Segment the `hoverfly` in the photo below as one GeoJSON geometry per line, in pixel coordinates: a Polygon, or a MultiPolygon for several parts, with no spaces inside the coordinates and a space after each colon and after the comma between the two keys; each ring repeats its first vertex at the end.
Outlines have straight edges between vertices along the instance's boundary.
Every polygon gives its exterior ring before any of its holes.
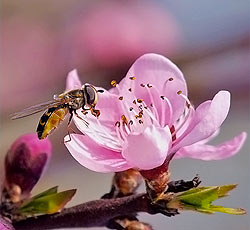
{"type": "Polygon", "coordinates": [[[76,89],[65,92],[59,95],[54,95],[54,99],[50,101],[32,106],[27,108],[22,111],[15,113],[11,115],[11,119],[17,119],[29,116],[42,111],[47,110],[41,117],[36,130],[39,139],[44,139],[54,130],[59,126],[60,122],[64,120],[65,116],[69,113],[70,115],[68,123],[68,128],[70,124],[74,114],[83,121],[86,126],[88,126],[88,122],[78,115],[77,112],[78,109],[82,109],[82,113],[87,114],[89,110],[92,115],[98,118],[100,114],[100,111],[95,109],[98,99],[97,92],[103,93],[103,90],[96,90],[93,85],[88,84],[84,84],[81,89],[76,89]],[[89,108],[85,108],[86,105],[89,108]]]}

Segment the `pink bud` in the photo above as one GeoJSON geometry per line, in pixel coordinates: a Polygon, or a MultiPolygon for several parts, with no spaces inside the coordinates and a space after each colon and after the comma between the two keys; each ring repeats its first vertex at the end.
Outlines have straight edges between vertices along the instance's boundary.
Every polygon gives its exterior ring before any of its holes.
{"type": "Polygon", "coordinates": [[[19,201],[22,198],[29,196],[30,192],[35,185],[39,179],[43,171],[46,164],[50,158],[51,154],[51,142],[47,139],[43,140],[39,140],[36,134],[32,133],[33,134],[27,134],[20,137],[13,143],[5,158],[5,181],[4,185],[7,190],[9,194],[11,199],[15,202],[19,201]]]}

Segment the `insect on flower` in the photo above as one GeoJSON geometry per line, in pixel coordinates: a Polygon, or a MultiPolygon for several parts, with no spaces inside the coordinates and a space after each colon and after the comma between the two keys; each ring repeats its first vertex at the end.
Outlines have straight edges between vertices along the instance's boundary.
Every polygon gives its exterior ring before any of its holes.
{"type": "MultiPolygon", "coordinates": [[[[85,84],[80,88],[74,89],[65,92],[59,95],[54,95],[53,100],[43,103],[32,106],[11,115],[11,119],[17,119],[26,117],[42,111],[47,110],[42,116],[40,120],[36,131],[39,139],[43,139],[47,137],[51,132],[59,126],[60,122],[64,120],[65,116],[69,113],[70,115],[68,123],[68,129],[74,114],[82,120],[86,126],[88,126],[88,122],[82,118],[77,114],[77,109],[82,109],[81,113],[86,114],[89,110],[92,115],[98,118],[100,114],[100,111],[95,109],[95,105],[97,104],[98,98],[97,92],[102,93],[102,90],[96,90],[95,87],[89,84],[85,84]],[[85,108],[86,105],[89,108],[85,108]]],[[[70,74],[76,73],[76,71],[72,71],[70,74]]]]}

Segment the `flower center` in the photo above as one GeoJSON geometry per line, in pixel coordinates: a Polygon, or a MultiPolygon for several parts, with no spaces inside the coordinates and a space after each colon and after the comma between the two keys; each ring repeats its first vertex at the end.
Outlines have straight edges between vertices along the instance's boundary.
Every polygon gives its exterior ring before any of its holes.
{"type": "MultiPolygon", "coordinates": [[[[141,83],[140,86],[145,89],[145,94],[147,99],[146,103],[143,98],[136,98],[135,93],[137,92],[133,92],[135,81],[135,77],[129,77],[131,84],[129,85],[128,92],[121,90],[120,86],[115,80],[111,81],[111,85],[118,90],[118,99],[120,100],[123,113],[121,116],[120,120],[115,123],[116,128],[116,132],[120,142],[123,143],[126,141],[127,137],[130,133],[141,133],[150,125],[154,125],[162,127],[169,125],[172,136],[172,142],[176,141],[176,139],[182,135],[184,131],[186,126],[189,122],[193,115],[194,109],[191,103],[187,97],[180,90],[176,93],[186,101],[186,105],[185,110],[183,114],[177,121],[173,121],[173,109],[170,100],[165,96],[161,94],[155,85],[148,83],[141,83]]],[[[165,92],[169,83],[175,79],[171,77],[164,83],[162,92],[165,92]]]]}

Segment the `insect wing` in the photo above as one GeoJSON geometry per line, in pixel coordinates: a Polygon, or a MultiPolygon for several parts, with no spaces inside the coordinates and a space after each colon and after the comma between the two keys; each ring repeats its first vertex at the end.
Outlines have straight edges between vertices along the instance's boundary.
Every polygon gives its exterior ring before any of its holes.
{"type": "Polygon", "coordinates": [[[34,114],[45,110],[49,108],[63,104],[64,104],[64,100],[53,100],[51,101],[50,101],[35,105],[27,108],[19,112],[14,113],[10,115],[10,116],[12,120],[21,118],[29,116],[34,114]]]}

